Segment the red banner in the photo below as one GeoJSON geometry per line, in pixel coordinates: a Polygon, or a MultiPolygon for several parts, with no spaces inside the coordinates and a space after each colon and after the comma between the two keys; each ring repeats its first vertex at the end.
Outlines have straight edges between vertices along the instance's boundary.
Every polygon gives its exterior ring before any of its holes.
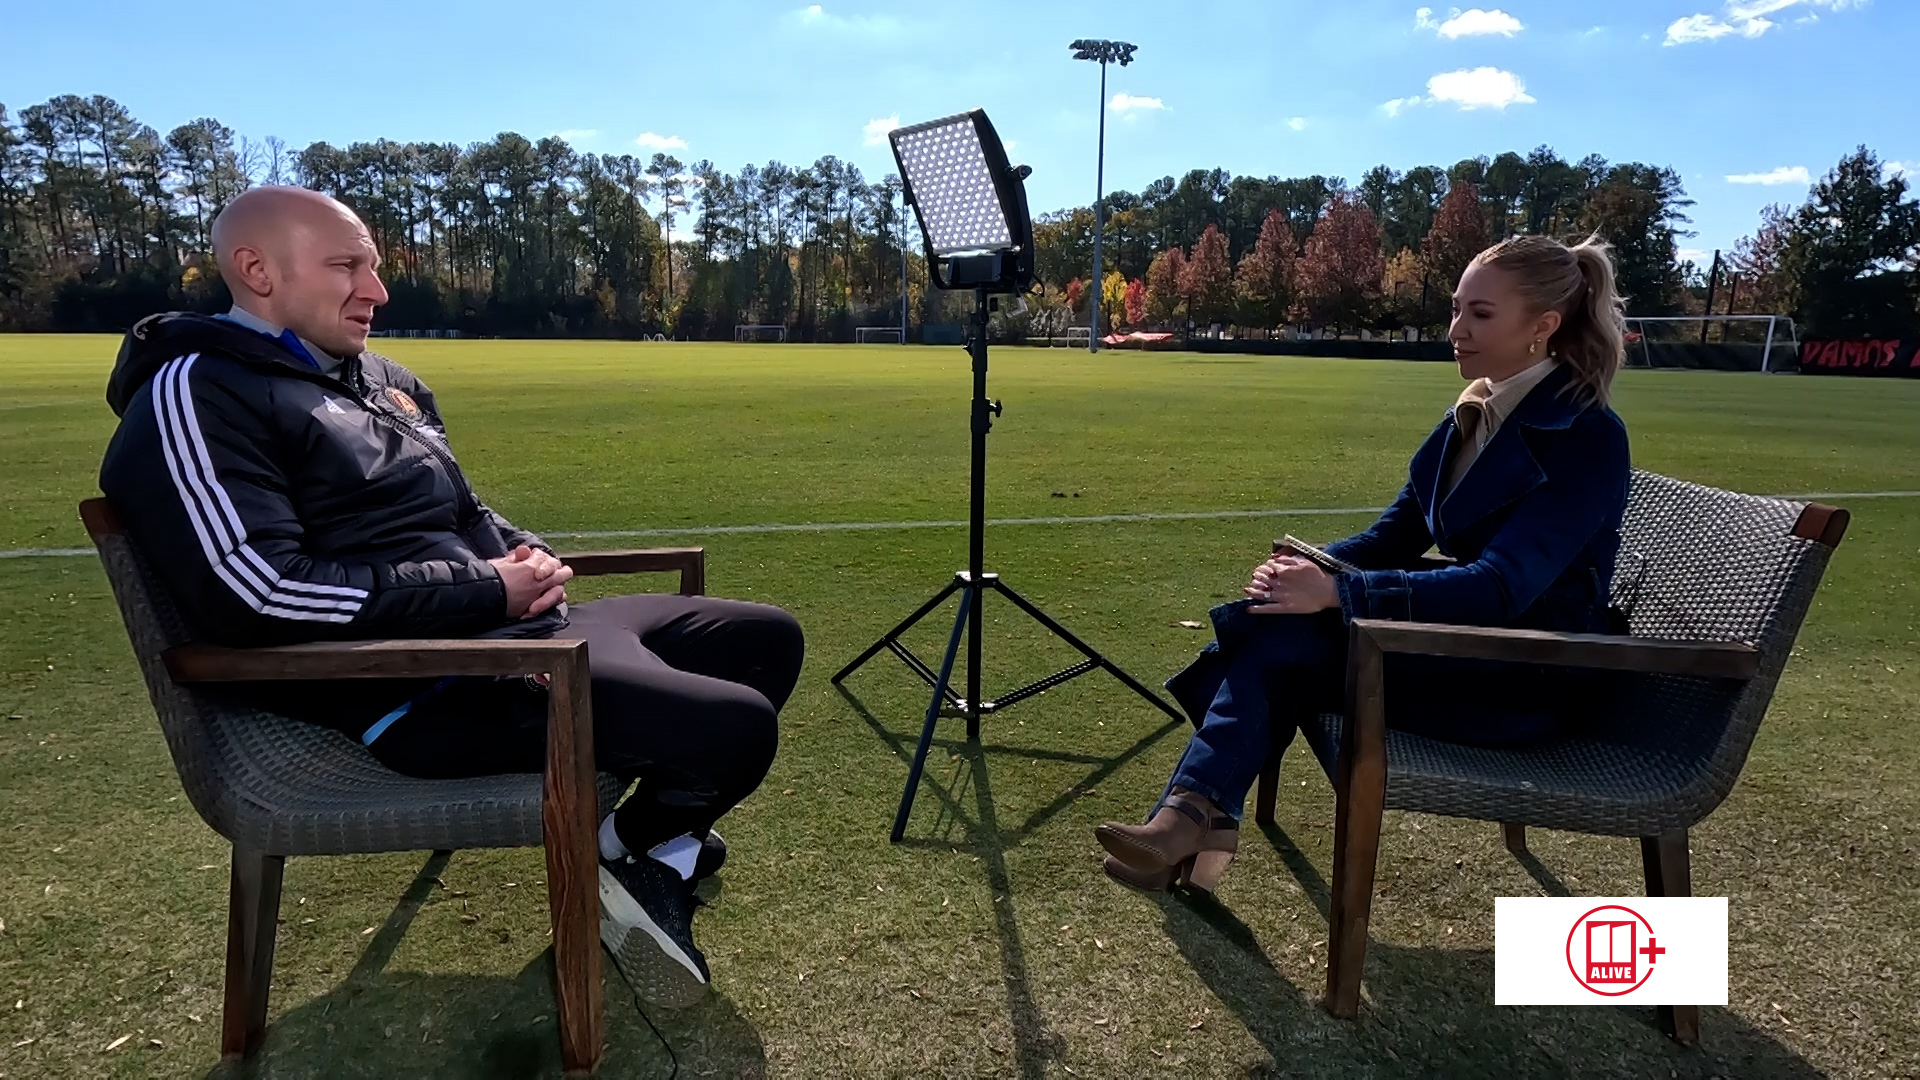
{"type": "Polygon", "coordinates": [[[1802,343],[1800,353],[1800,369],[1802,373],[1865,376],[1891,376],[1920,377],[1920,364],[1916,364],[1916,352],[1920,350],[1920,341],[1909,339],[1870,339],[1866,340],[1810,340],[1802,343]]]}

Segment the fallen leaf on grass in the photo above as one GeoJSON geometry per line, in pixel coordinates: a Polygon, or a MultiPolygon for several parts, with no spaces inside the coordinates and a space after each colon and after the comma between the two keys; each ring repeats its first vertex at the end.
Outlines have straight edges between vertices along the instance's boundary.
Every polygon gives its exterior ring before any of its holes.
{"type": "Polygon", "coordinates": [[[1094,943],[1095,943],[1097,949],[1104,950],[1106,947],[1104,940],[1096,938],[1094,943]]]}
{"type": "Polygon", "coordinates": [[[1200,1030],[1204,1023],[1204,1018],[1200,1019],[1196,1019],[1190,1023],[1189,1028],[1190,1031],[1200,1030]]]}
{"type": "Polygon", "coordinates": [[[129,1041],[133,1036],[130,1035],[123,1035],[105,1047],[103,1052],[112,1051],[129,1041]]]}
{"type": "Polygon", "coordinates": [[[316,922],[316,918],[308,917],[301,920],[301,925],[307,925],[316,922]]]}
{"type": "Polygon", "coordinates": [[[3,918],[0,918],[0,933],[5,933],[5,922],[3,918]]]}
{"type": "Polygon", "coordinates": [[[361,936],[366,936],[372,934],[376,928],[370,926],[361,931],[361,936]]]}
{"type": "Polygon", "coordinates": [[[1181,620],[1175,624],[1180,628],[1191,629],[1204,629],[1204,624],[1200,622],[1192,620],[1181,620]]]}
{"type": "Polygon", "coordinates": [[[188,1014],[188,1019],[194,1023],[202,1023],[202,1017],[197,1014],[188,1014]]]}
{"type": "Polygon", "coordinates": [[[148,1039],[149,1045],[155,1048],[164,1048],[164,1045],[160,1039],[148,1039]]]}
{"type": "Polygon", "coordinates": [[[1097,1026],[1104,1026],[1110,1023],[1109,1018],[1097,1018],[1092,1022],[1097,1026]]]}
{"type": "Polygon", "coordinates": [[[37,1037],[28,1037],[14,1044],[12,1048],[17,1049],[27,1046],[37,1041],[37,1037]]]}
{"type": "Polygon", "coordinates": [[[460,916],[460,920],[464,923],[470,924],[479,921],[480,915],[468,913],[460,916]]]}
{"type": "Polygon", "coordinates": [[[218,868],[218,864],[207,864],[196,867],[197,870],[202,871],[216,869],[218,868]]]}

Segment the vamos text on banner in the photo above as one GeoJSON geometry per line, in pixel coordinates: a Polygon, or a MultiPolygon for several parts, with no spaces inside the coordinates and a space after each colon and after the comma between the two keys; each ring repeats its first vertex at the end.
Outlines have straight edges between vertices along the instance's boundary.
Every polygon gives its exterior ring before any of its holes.
{"type": "Polygon", "coordinates": [[[1726,898],[1684,898],[1504,897],[1496,899],[1495,956],[1495,1004],[1502,1005],[1660,1004],[1726,1005],[1728,996],[1728,904],[1726,898]]]}

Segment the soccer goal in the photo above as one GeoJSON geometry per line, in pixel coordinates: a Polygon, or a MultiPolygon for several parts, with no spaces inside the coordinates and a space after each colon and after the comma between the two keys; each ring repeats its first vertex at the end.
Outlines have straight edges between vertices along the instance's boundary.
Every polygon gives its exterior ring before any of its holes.
{"type": "Polygon", "coordinates": [[[855,328],[855,344],[890,344],[897,345],[905,343],[900,327],[889,327],[870,326],[855,328]]]}
{"type": "Polygon", "coordinates": [[[1655,369],[1713,369],[1774,373],[1788,370],[1798,362],[1798,330],[1792,318],[1785,315],[1716,315],[1710,316],[1627,317],[1627,367],[1655,369]]]}
{"type": "Polygon", "coordinates": [[[1069,326],[1064,329],[1057,340],[1068,348],[1089,348],[1091,344],[1091,328],[1084,326],[1069,326]]]}
{"type": "Polygon", "coordinates": [[[785,325],[771,324],[773,325],[737,325],[735,331],[735,342],[779,342],[784,343],[787,339],[787,329],[785,325]]]}

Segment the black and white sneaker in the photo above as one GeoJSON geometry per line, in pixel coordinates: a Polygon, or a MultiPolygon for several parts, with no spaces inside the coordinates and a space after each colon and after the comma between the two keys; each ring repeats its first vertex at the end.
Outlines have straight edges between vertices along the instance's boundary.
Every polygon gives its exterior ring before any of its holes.
{"type": "Polygon", "coordinates": [[[727,847],[725,841],[716,831],[710,830],[702,842],[689,884],[698,903],[709,907],[717,902],[722,892],[722,883],[717,874],[724,865],[727,857],[727,847]]]}
{"type": "Polygon", "coordinates": [[[675,871],[651,858],[630,856],[615,860],[601,860],[598,874],[602,941],[618,960],[620,969],[644,1002],[674,1008],[690,1006],[706,993],[710,979],[705,959],[693,942],[691,927],[694,905],[692,891],[675,871]]]}

